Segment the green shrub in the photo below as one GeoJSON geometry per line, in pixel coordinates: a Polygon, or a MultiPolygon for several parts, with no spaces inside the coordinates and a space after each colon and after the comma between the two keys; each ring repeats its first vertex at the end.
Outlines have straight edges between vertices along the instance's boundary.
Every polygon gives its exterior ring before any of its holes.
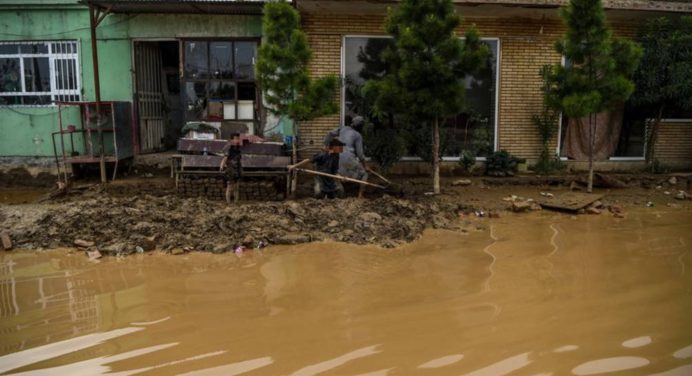
{"type": "Polygon", "coordinates": [[[364,130],[364,142],[365,154],[371,158],[378,166],[381,170],[385,173],[396,163],[400,160],[404,152],[404,143],[402,137],[396,129],[388,127],[378,127],[368,123],[364,130]]]}
{"type": "Polygon", "coordinates": [[[538,162],[530,168],[538,174],[545,175],[557,172],[564,171],[567,165],[562,161],[558,155],[548,156],[544,155],[542,152],[538,162]]]}
{"type": "Polygon", "coordinates": [[[524,163],[526,159],[519,158],[504,150],[500,150],[488,156],[486,160],[486,175],[502,177],[507,176],[514,176],[516,172],[519,163],[524,163]]]}
{"type": "Polygon", "coordinates": [[[474,151],[468,150],[462,150],[460,154],[460,159],[458,163],[463,169],[467,173],[471,173],[475,165],[476,161],[476,155],[474,151]]]}

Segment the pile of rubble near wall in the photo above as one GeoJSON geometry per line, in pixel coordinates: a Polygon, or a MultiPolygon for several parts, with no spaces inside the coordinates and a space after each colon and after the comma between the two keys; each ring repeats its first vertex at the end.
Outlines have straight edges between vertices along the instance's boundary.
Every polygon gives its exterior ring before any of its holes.
{"type": "Polygon", "coordinates": [[[216,252],[230,251],[239,246],[253,247],[276,244],[295,244],[321,240],[330,240],[361,244],[374,244],[389,247],[416,239],[425,228],[450,228],[456,225],[460,208],[455,204],[435,202],[431,200],[413,201],[386,196],[371,200],[346,199],[334,200],[307,200],[283,202],[268,202],[228,205],[222,202],[196,198],[181,198],[175,195],[159,197],[150,196],[116,197],[106,195],[73,202],[69,205],[49,205],[38,207],[30,216],[20,209],[0,209],[0,217],[4,217],[5,227],[19,248],[52,248],[72,246],[77,239],[93,242],[98,250],[106,254],[126,254],[134,252],[137,248],[172,250],[180,248],[216,252]]]}

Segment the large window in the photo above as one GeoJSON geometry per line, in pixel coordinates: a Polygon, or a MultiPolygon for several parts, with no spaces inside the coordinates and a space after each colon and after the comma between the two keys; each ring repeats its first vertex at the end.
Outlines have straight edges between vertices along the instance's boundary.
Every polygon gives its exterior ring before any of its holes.
{"type": "Polygon", "coordinates": [[[34,41],[32,42],[0,42],[0,105],[48,105],[57,101],[79,101],[81,96],[81,83],[79,70],[78,49],[78,41],[34,41]]]}
{"type": "Polygon", "coordinates": [[[256,116],[257,93],[255,84],[254,69],[257,51],[257,41],[233,41],[223,40],[217,41],[189,40],[184,42],[183,98],[186,110],[186,120],[207,120],[211,121],[234,120],[254,120],[256,116]]]}
{"type": "MultiPolygon", "coordinates": [[[[450,159],[457,158],[462,150],[469,150],[482,157],[491,153],[495,150],[498,78],[499,41],[495,39],[482,39],[492,52],[481,70],[475,75],[466,77],[466,109],[456,116],[446,120],[441,130],[441,147],[442,155],[450,159]]],[[[345,79],[342,112],[345,122],[353,115],[367,115],[371,105],[364,96],[361,89],[366,80],[381,77],[387,68],[381,62],[381,53],[394,42],[388,37],[353,36],[344,38],[343,59],[343,72],[345,79]]],[[[408,156],[416,156],[428,152],[429,138],[424,129],[415,125],[397,127],[407,140],[408,156]]]]}

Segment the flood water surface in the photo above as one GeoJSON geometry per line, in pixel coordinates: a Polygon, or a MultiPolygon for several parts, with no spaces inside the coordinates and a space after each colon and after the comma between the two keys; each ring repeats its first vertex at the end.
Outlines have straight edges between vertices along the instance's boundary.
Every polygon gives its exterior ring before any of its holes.
{"type": "Polygon", "coordinates": [[[487,222],[488,231],[466,234],[429,230],[420,241],[392,250],[322,242],[292,247],[274,247],[237,256],[195,253],[178,256],[147,254],[89,262],[83,254],[64,251],[5,253],[0,268],[0,373],[68,375],[194,374],[211,375],[408,375],[560,375],[631,374],[692,375],[692,216],[688,210],[656,211],[651,208],[618,220],[606,215],[572,217],[549,213],[505,217],[487,222]]]}

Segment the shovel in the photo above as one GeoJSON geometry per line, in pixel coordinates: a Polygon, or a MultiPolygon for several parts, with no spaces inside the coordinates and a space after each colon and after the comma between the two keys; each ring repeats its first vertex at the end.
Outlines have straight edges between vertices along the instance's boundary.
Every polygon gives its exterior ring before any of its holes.
{"type": "Polygon", "coordinates": [[[396,184],[391,181],[375,171],[369,167],[365,166],[366,170],[381,180],[386,183],[385,192],[390,194],[399,195],[403,194],[403,188],[398,184],[396,184]]]}

